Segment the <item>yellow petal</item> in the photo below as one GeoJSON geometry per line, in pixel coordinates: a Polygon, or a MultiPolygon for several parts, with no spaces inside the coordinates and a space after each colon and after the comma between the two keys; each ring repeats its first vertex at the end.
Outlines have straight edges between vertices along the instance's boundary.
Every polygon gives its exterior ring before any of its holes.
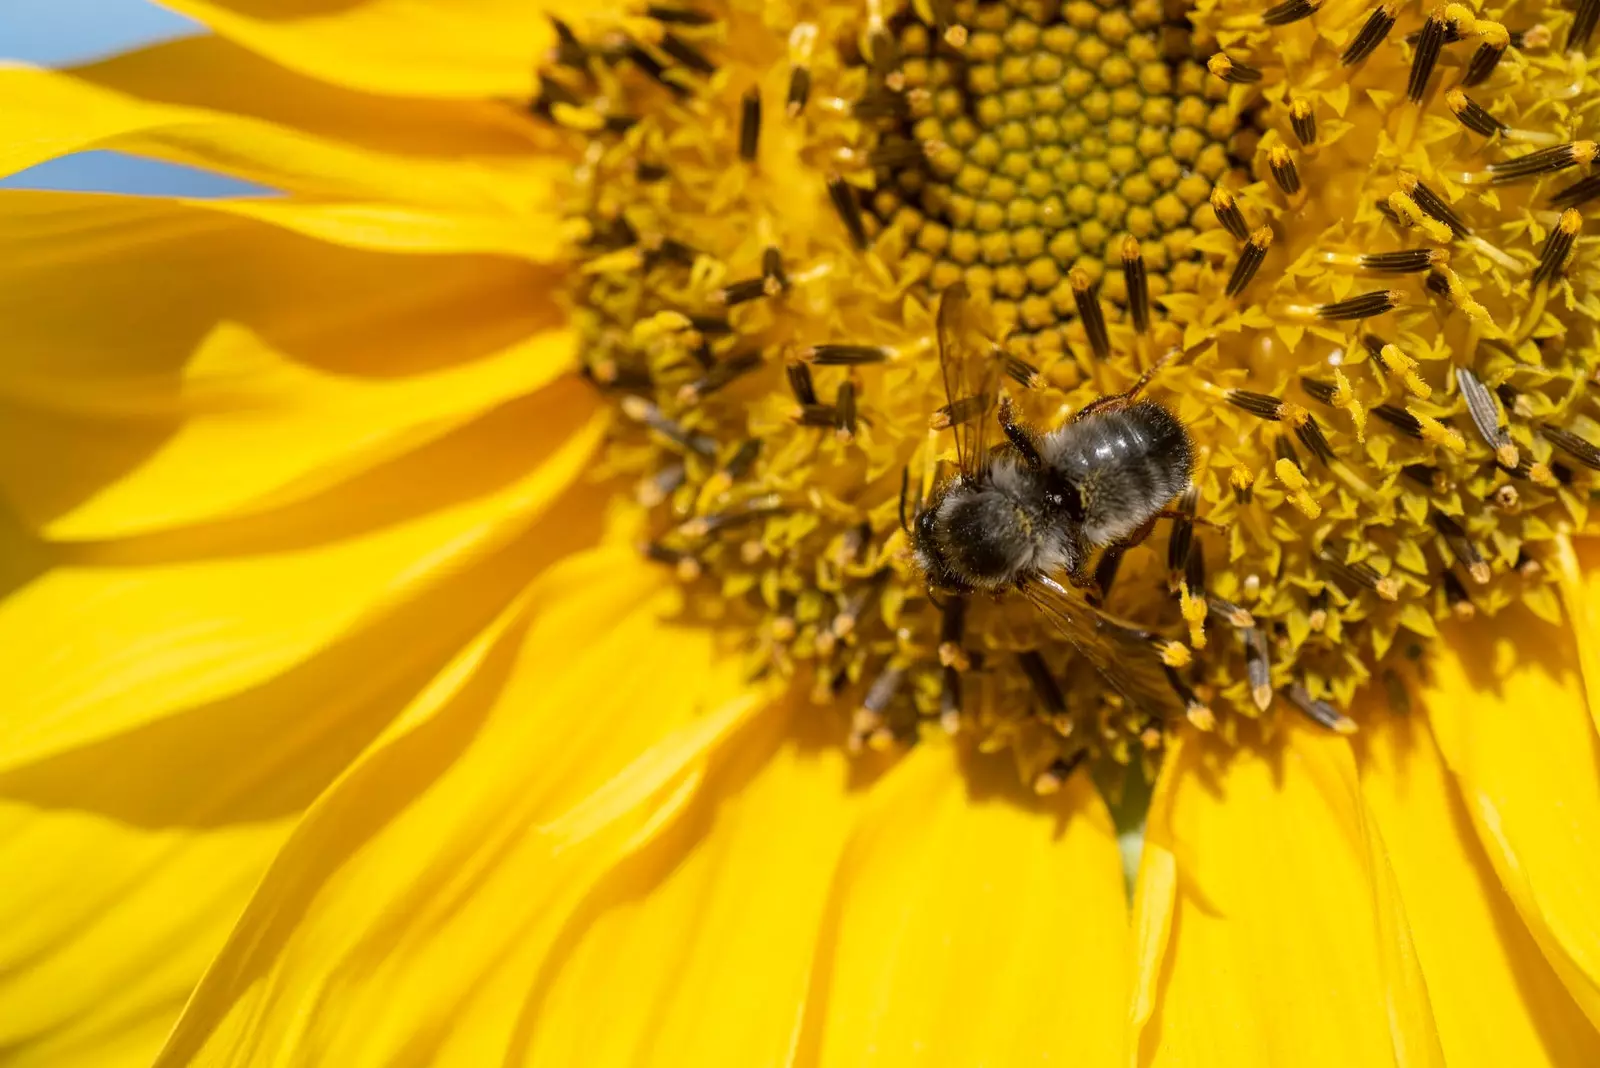
{"type": "Polygon", "coordinates": [[[1450,1066],[1575,1066],[1600,1064],[1600,1035],[1571,999],[1526,928],[1496,876],[1425,724],[1416,717],[1389,713],[1370,692],[1361,706],[1361,731],[1352,739],[1358,754],[1363,796],[1387,846],[1425,977],[1443,1051],[1450,1066]]]}
{"type": "Polygon", "coordinates": [[[1419,695],[1445,763],[1458,783],[1473,824],[1502,883],[1536,942],[1590,1021],[1600,1026],[1600,861],[1600,753],[1584,692],[1577,645],[1570,634],[1518,611],[1496,625],[1448,629],[1419,695]]]}
{"type": "MultiPolygon", "coordinates": [[[[379,472],[329,501],[312,502],[227,528],[207,528],[185,537],[89,546],[70,564],[56,566],[0,602],[0,671],[7,679],[7,714],[0,718],[0,764],[12,766],[250,691],[350,637],[376,627],[523,533],[584,469],[604,425],[580,391],[542,395],[547,420],[561,420],[571,436],[552,451],[519,441],[515,433],[526,424],[514,417],[422,452],[416,462],[379,472]]],[[[405,634],[413,638],[439,622],[412,618],[405,634]]]]}
{"type": "Polygon", "coordinates": [[[11,192],[0,199],[0,315],[7,324],[7,343],[0,357],[0,485],[11,506],[33,527],[64,519],[65,536],[88,537],[237,510],[254,496],[309,487],[318,469],[348,471],[518,392],[518,360],[530,388],[547,379],[562,358],[550,277],[541,269],[480,257],[400,258],[333,248],[266,225],[147,199],[11,192]],[[272,347],[252,373],[280,395],[270,413],[246,403],[250,376],[214,366],[240,357],[239,345],[204,352],[205,346],[243,337],[247,330],[272,347]],[[231,436],[235,443],[278,455],[231,456],[225,464],[204,452],[231,436]],[[113,488],[119,479],[148,467],[149,488],[113,488]],[[217,411],[231,376],[245,395],[228,400],[237,411],[217,411]],[[190,424],[184,419],[197,400],[209,407],[190,424]],[[120,504],[95,502],[106,492],[127,494],[120,504]],[[256,468],[233,487],[234,465],[256,468]],[[169,489],[164,510],[154,498],[169,489]]]}
{"type": "Polygon", "coordinates": [[[627,552],[599,551],[552,570],[434,680],[387,734],[312,808],[289,842],[187,1009],[158,1064],[335,1064],[364,1068],[417,1057],[433,1065],[500,1063],[526,1037],[522,1015],[548,953],[603,878],[613,877],[683,814],[703,786],[708,759],[769,707],[742,684],[740,664],[721,655],[709,630],[663,623],[675,596],[661,590],[662,575],[627,552]]]}
{"type": "Polygon", "coordinates": [[[17,102],[0,116],[0,174],[12,174],[49,159],[88,149],[115,149],[200,166],[252,180],[274,189],[324,198],[417,205],[500,219],[503,226],[552,227],[560,218],[548,195],[562,164],[555,160],[509,156],[464,167],[456,160],[393,154],[330,140],[274,123],[206,108],[162,104],[106,89],[60,71],[13,65],[0,67],[0,99],[17,102]]]}
{"type": "Polygon", "coordinates": [[[154,1059],[190,993],[220,947],[300,810],[312,802],[495,611],[514,589],[591,537],[598,500],[585,493],[567,495],[514,547],[452,577],[445,597],[425,598],[338,648],[246,694],[0,773],[0,971],[0,1042],[7,1064],[53,1068],[147,1067],[154,1059]]]}
{"type": "Polygon", "coordinates": [[[356,0],[335,6],[294,4],[274,15],[269,5],[238,0],[166,0],[166,5],[203,22],[217,32],[289,68],[314,77],[375,92],[409,96],[472,97],[508,96],[526,99],[532,92],[536,67],[556,39],[548,14],[556,11],[572,23],[624,4],[517,0],[356,0]]]}
{"type": "Polygon", "coordinates": [[[1553,551],[1549,559],[1555,571],[1575,640],[1591,718],[1600,730],[1600,545],[1593,536],[1559,536],[1552,541],[1553,551]]]}
{"type": "Polygon", "coordinates": [[[1200,735],[1187,736],[1167,756],[1150,814],[1136,900],[1139,968],[1133,1016],[1140,1065],[1442,1065],[1383,847],[1364,815],[1347,741],[1286,721],[1273,741],[1231,750],[1200,735]]]}
{"type": "MultiPolygon", "coordinates": [[[[492,407],[541,388],[570,364],[573,341],[568,331],[554,331],[462,367],[387,380],[332,374],[296,362],[244,327],[221,324],[201,342],[177,384],[133,378],[38,382],[28,401],[76,415],[114,415],[113,425],[177,416],[180,422],[136,468],[46,526],[43,533],[57,539],[103,539],[264,510],[309,497],[351,476],[439,438],[492,407]]],[[[17,381],[10,390],[15,397],[29,384],[17,381]]]]}
{"type": "Polygon", "coordinates": [[[1050,805],[1018,796],[1012,764],[996,762],[959,775],[939,746],[921,746],[882,784],[840,864],[822,931],[798,1049],[801,1064],[812,1054],[829,1066],[935,1064],[984,1065],[1069,1064],[1124,1065],[1127,927],[1120,857],[1111,820],[1086,774],[1079,773],[1050,805]]]}

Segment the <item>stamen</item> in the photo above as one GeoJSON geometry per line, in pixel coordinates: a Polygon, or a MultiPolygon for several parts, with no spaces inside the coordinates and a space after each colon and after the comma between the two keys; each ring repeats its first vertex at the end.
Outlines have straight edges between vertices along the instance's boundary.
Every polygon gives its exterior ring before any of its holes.
{"type": "Polygon", "coordinates": [[[741,112],[739,146],[739,156],[747,162],[753,162],[757,156],[761,126],[761,99],[759,87],[751,87],[744,95],[741,102],[741,112]]]}
{"type": "Polygon", "coordinates": [[[1495,454],[1497,462],[1508,468],[1515,468],[1519,461],[1519,452],[1511,438],[1509,428],[1503,421],[1494,397],[1487,387],[1466,367],[1456,367],[1456,380],[1458,388],[1466,403],[1469,415],[1480,436],[1495,454]]]}
{"type": "Polygon", "coordinates": [[[1493,116],[1480,105],[1470,99],[1457,87],[1446,92],[1445,97],[1446,104],[1461,122],[1470,130],[1486,136],[1492,136],[1506,131],[1508,127],[1493,116]]]}
{"type": "Polygon", "coordinates": [[[1255,618],[1248,610],[1234,603],[1210,593],[1207,597],[1208,609],[1237,630],[1256,626],[1255,618]]]}
{"type": "Polygon", "coordinates": [[[817,25],[803,21],[794,27],[788,39],[788,51],[791,73],[786,98],[786,113],[792,119],[802,114],[809,99],[811,87],[811,73],[810,66],[817,34],[817,25]]]}
{"type": "Polygon", "coordinates": [[[1027,677],[1047,716],[1060,716],[1066,713],[1067,705],[1059,685],[1041,654],[1036,649],[1017,653],[1018,663],[1027,677]]]}
{"type": "Polygon", "coordinates": [[[832,428],[837,425],[839,418],[838,408],[830,404],[813,403],[799,406],[792,416],[798,425],[813,428],[832,428]]]}
{"type": "Polygon", "coordinates": [[[1241,505],[1249,504],[1253,497],[1254,474],[1244,464],[1234,465],[1230,472],[1230,484],[1233,488],[1236,502],[1241,505]]]}
{"type": "Polygon", "coordinates": [[[1442,582],[1447,604],[1455,618],[1463,622],[1469,621],[1476,616],[1476,608],[1470,599],[1469,594],[1453,570],[1445,570],[1442,574],[1442,582]]]}
{"type": "Polygon", "coordinates": [[[838,440],[845,443],[853,440],[857,427],[856,390],[854,382],[847,380],[838,387],[835,398],[835,434],[838,440]]]}
{"type": "Polygon", "coordinates": [[[1374,593],[1382,600],[1393,602],[1398,600],[1400,586],[1398,580],[1391,576],[1383,576],[1364,561],[1350,562],[1343,561],[1329,549],[1325,547],[1319,553],[1319,557],[1335,576],[1374,593]]]}
{"type": "Polygon", "coordinates": [[[1329,463],[1335,458],[1331,448],[1319,425],[1309,411],[1297,405],[1285,403],[1282,407],[1283,420],[1294,428],[1296,436],[1317,458],[1325,464],[1329,463]]]}
{"type": "Polygon", "coordinates": [[[1386,37],[1395,23],[1398,4],[1395,0],[1389,1],[1373,10],[1362,27],[1352,39],[1341,56],[1342,65],[1348,66],[1356,64],[1367,58],[1386,37]]]}
{"type": "Polygon", "coordinates": [[[1262,15],[1261,20],[1264,25],[1274,27],[1287,25],[1304,19],[1316,13],[1321,5],[1310,0],[1282,0],[1284,1],[1271,8],[1262,15]]]}
{"type": "Polygon", "coordinates": [[[1167,680],[1173,691],[1184,704],[1186,719],[1197,729],[1204,731],[1214,730],[1216,723],[1215,714],[1182,679],[1172,667],[1163,664],[1167,680]]]}
{"type": "Polygon", "coordinates": [[[1286,146],[1281,143],[1275,143],[1268,152],[1269,168],[1277,185],[1284,194],[1292,196],[1300,191],[1301,185],[1297,169],[1291,154],[1286,146]]]}
{"type": "Polygon", "coordinates": [[[1148,285],[1143,258],[1139,242],[1130,234],[1125,237],[1121,249],[1125,285],[1130,314],[1136,329],[1140,334],[1148,334],[1150,327],[1150,314],[1148,285]]]}
{"type": "Polygon", "coordinates": [[[750,350],[732,356],[716,364],[702,378],[682,386],[678,394],[679,402],[686,405],[692,404],[756,369],[762,363],[760,350],[750,350]]]}
{"type": "Polygon", "coordinates": [[[1444,10],[1441,6],[1429,14],[1415,49],[1407,87],[1407,97],[1413,103],[1420,103],[1425,93],[1427,84],[1440,53],[1444,40],[1447,23],[1444,10]]]}
{"type": "Polygon", "coordinates": [[[1559,208],[1576,208],[1600,195],[1600,174],[1595,174],[1584,178],[1552,195],[1550,202],[1552,206],[1559,208]]]}
{"type": "Polygon", "coordinates": [[[947,734],[954,735],[959,731],[962,707],[962,680],[960,672],[951,666],[945,666],[942,672],[940,702],[940,726],[947,734]]]}
{"type": "Polygon", "coordinates": [[[1578,0],[1577,8],[1570,28],[1566,46],[1568,52],[1585,50],[1598,20],[1600,22],[1600,0],[1578,0]]]}
{"type": "MultiPolygon", "coordinates": [[[[1516,159],[1490,164],[1487,170],[1490,184],[1502,184],[1557,172],[1576,165],[1586,165],[1593,161],[1597,153],[1597,146],[1595,141],[1577,141],[1530,153],[1516,159]]],[[[1481,180],[1475,175],[1470,175],[1468,181],[1481,180]]]]}
{"type": "Polygon", "coordinates": [[[1283,415],[1284,403],[1278,398],[1264,394],[1241,390],[1227,390],[1223,398],[1232,405],[1266,420],[1279,421],[1283,415]]]}
{"type": "Polygon", "coordinates": [[[1457,455],[1463,455],[1465,451],[1465,441],[1461,434],[1434,417],[1408,409],[1417,421],[1422,441],[1441,447],[1457,455]]]}
{"type": "Polygon", "coordinates": [[[1336,708],[1324,700],[1313,698],[1305,686],[1299,682],[1294,682],[1286,689],[1286,695],[1294,706],[1314,722],[1336,733],[1346,735],[1355,733],[1357,729],[1356,722],[1342,713],[1336,708]]]}
{"type": "Polygon", "coordinates": [[[1088,272],[1075,266],[1069,273],[1069,279],[1077,309],[1093,354],[1100,360],[1108,360],[1110,353],[1110,344],[1103,312],[1098,297],[1098,293],[1088,272]]]}
{"type": "Polygon", "coordinates": [[[746,279],[727,284],[722,289],[711,295],[710,299],[715,303],[731,307],[771,295],[769,291],[769,279],[763,276],[750,279],[746,279]]]}
{"type": "Polygon", "coordinates": [[[1430,239],[1443,242],[1451,239],[1452,233],[1450,227],[1424,212],[1416,202],[1404,192],[1397,191],[1390,194],[1380,205],[1393,220],[1401,226],[1421,229],[1430,239]]]}
{"type": "Polygon", "coordinates": [[[1344,321],[1364,319],[1391,311],[1403,304],[1405,293],[1397,290],[1386,290],[1366,293],[1340,301],[1311,307],[1295,306],[1288,310],[1295,314],[1306,315],[1329,321],[1344,321]]]}
{"type": "Polygon", "coordinates": [[[1600,471],[1600,449],[1572,432],[1544,424],[1540,429],[1540,433],[1555,447],[1590,469],[1600,471]]]}
{"type": "Polygon", "coordinates": [[[1462,86],[1471,87],[1481,84],[1493,73],[1510,41],[1510,36],[1503,25],[1481,20],[1476,24],[1482,42],[1469,61],[1461,82],[1462,86]]]}
{"type": "Polygon", "coordinates": [[[1217,218],[1224,228],[1239,241],[1245,241],[1251,236],[1246,223],[1233,195],[1220,185],[1214,188],[1210,197],[1210,202],[1217,218]]]}
{"type": "Polygon", "coordinates": [[[693,582],[700,578],[704,571],[703,565],[691,554],[656,543],[648,543],[642,547],[643,555],[649,560],[672,567],[680,581],[693,582]]]}
{"type": "Polygon", "coordinates": [[[982,414],[988,408],[989,394],[980,394],[962,398],[938,408],[930,419],[930,429],[940,431],[969,422],[982,414]]]}
{"type": "Polygon", "coordinates": [[[1448,299],[1452,305],[1472,319],[1479,322],[1489,322],[1487,310],[1468,294],[1458,275],[1447,266],[1441,266],[1430,272],[1426,279],[1427,289],[1448,299]]]}
{"type": "Polygon", "coordinates": [[[1532,277],[1532,285],[1537,286],[1558,280],[1582,226],[1582,216],[1575,210],[1569,208],[1562,213],[1556,227],[1550,231],[1542,250],[1539,264],[1532,277]]]}
{"type": "Polygon", "coordinates": [[[1317,131],[1315,114],[1311,104],[1304,98],[1295,98],[1290,105],[1290,115],[1291,127],[1302,146],[1308,148],[1315,144],[1317,131]]]}
{"type": "Polygon", "coordinates": [[[1432,521],[1435,528],[1443,537],[1457,562],[1466,569],[1473,581],[1480,585],[1487,584],[1491,577],[1490,567],[1464,529],[1456,520],[1440,511],[1434,510],[1432,514],[1432,521]]]}
{"type": "Polygon", "coordinates": [[[1407,172],[1400,172],[1396,177],[1402,191],[1428,216],[1446,225],[1457,239],[1473,233],[1447,203],[1417,177],[1407,172]]]}
{"type": "Polygon", "coordinates": [[[1424,464],[1409,464],[1401,466],[1401,474],[1428,492],[1443,493],[1448,490],[1448,479],[1440,469],[1424,464]]]}
{"type": "Polygon", "coordinates": [[[852,721],[851,735],[848,744],[852,751],[858,751],[885,726],[886,711],[898,692],[905,674],[904,667],[886,665],[870,685],[852,721]]]}
{"type": "Polygon", "coordinates": [[[1083,751],[1079,751],[1070,760],[1058,758],[1037,776],[1033,783],[1033,790],[1040,796],[1048,796],[1057,793],[1065,784],[1067,780],[1086,755],[1083,751]]]}
{"type": "Polygon", "coordinates": [[[635,491],[635,499],[641,505],[647,508],[653,508],[665,502],[687,480],[687,467],[681,463],[675,463],[662,468],[653,474],[642,479],[638,484],[635,491]]]}
{"type": "Polygon", "coordinates": [[[663,34],[658,46],[663,52],[683,66],[701,75],[710,75],[716,72],[716,66],[698,50],[671,32],[663,34]]]}
{"type": "Polygon", "coordinates": [[[861,251],[870,246],[861,209],[854,187],[838,176],[830,176],[827,182],[828,192],[835,209],[844,224],[854,246],[861,251]]]}
{"type": "Polygon", "coordinates": [[[1044,378],[1038,368],[1019,358],[1006,353],[1002,358],[1005,373],[1024,389],[1035,389],[1043,386],[1044,378]]]}
{"type": "Polygon", "coordinates": [[[788,286],[788,281],[783,265],[781,255],[777,248],[769,247],[764,250],[762,263],[763,277],[767,285],[768,295],[775,295],[788,286]]]}
{"type": "Polygon", "coordinates": [[[891,355],[890,350],[881,346],[830,343],[811,346],[801,349],[798,355],[800,360],[818,366],[853,366],[885,362],[891,355]]]}
{"type": "Polygon", "coordinates": [[[1408,436],[1421,439],[1421,424],[1417,417],[1407,410],[1388,404],[1381,404],[1370,409],[1371,413],[1408,436]]]}
{"type": "Polygon", "coordinates": [[[1325,251],[1319,255],[1323,262],[1336,266],[1355,268],[1376,273],[1389,273],[1394,274],[1420,272],[1438,264],[1448,263],[1449,257],[1448,251],[1440,249],[1415,248],[1379,253],[1361,254],[1325,251]]]}
{"type": "Polygon", "coordinates": [[[658,22],[683,25],[699,26],[712,24],[715,20],[711,14],[690,8],[678,8],[659,5],[650,5],[645,8],[645,15],[658,22]]]}
{"type": "Polygon", "coordinates": [[[1238,297],[1248,286],[1264,261],[1274,236],[1270,229],[1264,225],[1251,234],[1249,240],[1243,248],[1231,274],[1224,294],[1230,298],[1238,297]]]}
{"type": "Polygon", "coordinates": [[[624,414],[680,446],[708,458],[714,456],[717,448],[716,441],[704,435],[691,433],[676,422],[665,416],[653,402],[636,395],[627,395],[620,400],[620,407],[624,414]]]}
{"type": "Polygon", "coordinates": [[[809,366],[802,362],[792,361],[785,365],[786,375],[790,388],[798,403],[803,407],[817,406],[818,398],[809,366]]]}
{"type": "Polygon", "coordinates": [[[1321,516],[1321,506],[1310,493],[1310,484],[1295,461],[1290,456],[1282,456],[1275,462],[1274,471],[1280,481],[1288,492],[1291,501],[1308,519],[1315,520],[1321,516]]]}
{"type": "Polygon", "coordinates": [[[966,597],[954,596],[946,602],[942,610],[938,655],[941,665],[963,671],[970,670],[971,658],[962,646],[967,612],[967,601],[966,597]]]}
{"type": "Polygon", "coordinates": [[[1198,499],[1198,490],[1192,484],[1180,497],[1176,507],[1179,517],[1174,522],[1168,539],[1167,564],[1170,587],[1176,588],[1186,575],[1193,541],[1194,517],[1198,499]]]}
{"type": "Polygon", "coordinates": [[[1270,675],[1270,659],[1266,636],[1259,627],[1245,627],[1241,632],[1245,645],[1247,677],[1251,687],[1252,700],[1260,711],[1266,711],[1270,706],[1272,699],[1272,691],[1270,675]]]}
{"type": "Polygon", "coordinates": [[[1233,60],[1223,53],[1218,51],[1207,62],[1207,68],[1212,75],[1226,82],[1238,84],[1246,84],[1261,81],[1262,71],[1233,60]]]}

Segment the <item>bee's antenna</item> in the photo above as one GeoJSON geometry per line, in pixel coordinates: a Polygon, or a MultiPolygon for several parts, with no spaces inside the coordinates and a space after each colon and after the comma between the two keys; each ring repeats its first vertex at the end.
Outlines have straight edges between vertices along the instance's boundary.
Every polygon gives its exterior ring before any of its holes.
{"type": "Polygon", "coordinates": [[[909,534],[910,530],[907,507],[910,480],[909,465],[903,466],[899,500],[899,520],[902,530],[909,534]]]}

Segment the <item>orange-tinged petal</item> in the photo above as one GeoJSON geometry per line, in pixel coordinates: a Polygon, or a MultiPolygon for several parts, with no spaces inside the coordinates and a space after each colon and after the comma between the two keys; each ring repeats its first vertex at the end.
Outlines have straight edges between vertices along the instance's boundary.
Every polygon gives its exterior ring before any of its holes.
{"type": "Polygon", "coordinates": [[[680,818],[703,786],[708,759],[769,706],[742,683],[739,663],[719,653],[714,634],[662,621],[676,599],[658,572],[625,551],[604,550],[553,569],[435,679],[391,729],[306,815],[192,1001],[158,1064],[337,1064],[365,1068],[412,1057],[436,1065],[501,1063],[518,1039],[523,1010],[543,959],[594,889],[680,818]]]}
{"type": "Polygon", "coordinates": [[[30,396],[25,381],[12,382],[9,391],[40,407],[122,422],[179,416],[180,423],[135,469],[43,527],[46,536],[61,539],[104,539],[264,510],[307,497],[442,436],[486,410],[545,385],[570,366],[573,341],[568,331],[553,331],[461,367],[385,380],[339,375],[296,363],[245,327],[222,324],[201,342],[175,389],[168,382],[121,378],[39,382],[30,396]]]}
{"type": "Polygon", "coordinates": [[[1133,1017],[1140,1065],[1432,1065],[1443,1064],[1382,842],[1365,817],[1347,741],[1286,720],[1271,741],[1229,750],[1201,735],[1187,735],[1167,756],[1146,831],[1148,854],[1139,874],[1135,928],[1141,933],[1133,1017]]]}
{"type": "Polygon", "coordinates": [[[1438,646],[1419,696],[1443,758],[1458,784],[1471,820],[1500,880],[1537,943],[1590,1021],[1600,1026],[1600,852],[1600,745],[1587,707],[1577,645],[1572,635],[1519,612],[1500,625],[1451,628],[1438,646]]]}
{"type": "Polygon", "coordinates": [[[504,229],[557,230],[561,215],[550,191],[563,166],[559,160],[509,156],[464,166],[457,160],[398,155],[339,142],[273,123],[219,111],[142,100],[78,79],[69,73],[23,66],[4,66],[0,68],[0,99],[16,102],[0,114],[0,174],[12,174],[49,159],[88,149],[115,149],[200,166],[255,181],[270,188],[319,198],[423,206],[472,220],[496,219],[504,229]]]}
{"type": "Polygon", "coordinates": [[[823,926],[796,1060],[830,1066],[1075,1064],[1098,1067],[1124,1064],[1127,922],[1120,856],[1111,820],[1086,774],[1079,773],[1050,805],[1018,796],[1011,762],[984,762],[971,778],[958,772],[942,747],[929,745],[915,749],[883,784],[840,864],[823,926]]]}
{"type": "MultiPolygon", "coordinates": [[[[7,344],[0,358],[0,488],[23,521],[37,528],[94,505],[93,499],[160,453],[165,464],[185,431],[186,390],[220,393],[222,385],[196,387],[195,376],[222,375],[195,353],[221,337],[253,335],[269,346],[276,380],[291,380],[301,416],[310,417],[309,398],[324,415],[342,409],[350,427],[327,426],[286,447],[279,475],[247,479],[233,491],[216,481],[232,474],[219,462],[209,486],[227,491],[215,501],[192,479],[185,484],[183,500],[170,500],[165,518],[123,515],[118,522],[131,527],[234,510],[252,494],[303,480],[319,467],[350,469],[352,448],[376,460],[417,427],[442,424],[514,392],[519,351],[530,388],[548,377],[558,353],[552,277],[544,270],[489,257],[398,257],[331,247],[255,222],[151,199],[16,192],[0,195],[0,316],[7,322],[7,344]],[[407,383],[431,382],[453,395],[422,404],[406,399],[407,383]]],[[[291,408],[253,414],[251,430],[214,413],[231,432],[262,434],[257,443],[308,429],[291,408]]],[[[73,537],[114,533],[94,522],[77,519],[73,537]]],[[[235,462],[274,466],[279,460],[234,457],[235,462]]]]}
{"type": "Polygon", "coordinates": [[[1488,860],[1425,724],[1417,717],[1387,712],[1371,694],[1361,704],[1362,731],[1352,739],[1358,754],[1363,796],[1385,842],[1410,922],[1447,1064],[1453,1066],[1575,1066],[1600,1063],[1600,1035],[1574,1003],[1523,924],[1488,860]]]}
{"type": "Polygon", "coordinates": [[[549,14],[558,13],[572,23],[623,8],[623,4],[513,0],[353,0],[335,5],[304,0],[271,6],[250,0],[165,0],[167,6],[204,22],[217,32],[290,68],[316,78],[377,92],[411,96],[527,98],[533,90],[535,69],[556,40],[549,14]]]}
{"type": "Polygon", "coordinates": [[[604,427],[582,392],[548,393],[546,419],[565,421],[567,438],[551,451],[518,442],[519,419],[505,419],[492,436],[464,435],[422,453],[422,462],[368,479],[361,490],[246,522],[238,533],[214,528],[188,538],[88,546],[0,601],[0,670],[7,678],[7,715],[0,720],[0,766],[15,766],[258,687],[329,646],[364,630],[519,536],[583,471],[604,427]],[[439,506],[440,494],[458,494],[439,506]]]}

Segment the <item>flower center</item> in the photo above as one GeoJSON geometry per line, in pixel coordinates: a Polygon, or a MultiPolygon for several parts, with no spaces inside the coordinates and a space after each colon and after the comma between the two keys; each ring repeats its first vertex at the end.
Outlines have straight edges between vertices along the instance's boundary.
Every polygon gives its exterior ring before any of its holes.
{"type": "Polygon", "coordinates": [[[1251,14],[1193,13],[1196,26],[1162,19],[1159,4],[926,2],[894,14],[848,0],[815,0],[797,24],[788,8],[740,0],[714,14],[669,7],[594,41],[564,32],[533,110],[571,129],[580,152],[571,210],[586,232],[573,300],[585,372],[621,411],[605,467],[628,478],[646,552],[685,580],[690,611],[743,631],[757,670],[797,679],[823,704],[854,703],[853,743],[890,747],[942,728],[1015,753],[1023,777],[1049,790],[1084,758],[1151,763],[1181,721],[1230,733],[1242,718],[1299,713],[1346,732],[1351,696],[1436,632],[1436,622],[1520,604],[1559,617],[1544,544],[1585,522],[1600,429],[1587,409],[1594,299],[1579,211],[1600,183],[1571,173],[1598,155],[1557,101],[1594,96],[1582,57],[1539,53],[1554,35],[1529,11],[1519,32],[1453,7],[1429,14],[1409,37],[1388,5],[1336,26],[1301,0],[1251,14]],[[1153,453],[1073,474],[1062,428],[1138,401],[1159,403],[1189,443],[1191,487],[1154,501],[1153,453]],[[1070,528],[1084,559],[1011,586],[952,583],[941,559],[965,551],[988,566],[1070,528]],[[994,425],[1001,388],[1011,443],[958,478],[956,438],[994,425]],[[1010,517],[979,507],[934,512],[958,487],[989,488],[999,467],[1015,472],[1010,517]],[[1089,534],[1108,500],[1137,499],[1113,538],[1089,534]],[[953,352],[999,388],[947,380],[953,352]],[[1046,576],[1060,586],[1053,610],[1038,592],[1046,576]]]}

